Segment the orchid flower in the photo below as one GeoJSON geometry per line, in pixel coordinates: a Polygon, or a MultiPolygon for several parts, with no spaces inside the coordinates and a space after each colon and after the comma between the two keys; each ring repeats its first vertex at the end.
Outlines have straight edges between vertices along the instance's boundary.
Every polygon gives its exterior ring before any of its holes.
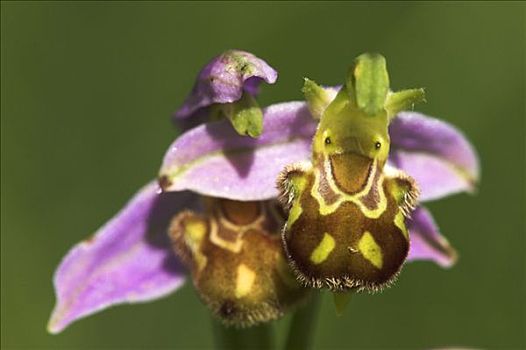
{"type": "MultiPolygon", "coordinates": [[[[75,245],[62,260],[53,277],[57,301],[48,326],[50,333],[58,333],[77,320],[117,304],[147,302],[172,294],[183,285],[190,274],[204,302],[220,317],[230,313],[229,307],[207,299],[215,287],[204,287],[194,254],[201,254],[202,237],[209,235],[210,226],[217,218],[217,212],[226,206],[237,208],[230,213],[244,217],[250,208],[271,208],[279,194],[276,183],[279,174],[287,165],[307,160],[311,155],[311,143],[319,122],[307,102],[299,101],[279,103],[260,109],[254,101],[260,81],[275,82],[278,74],[266,63],[252,54],[230,51],[211,61],[200,73],[192,92],[174,116],[177,122],[195,119],[197,125],[188,129],[170,145],[164,157],[157,179],[143,186],[116,215],[91,237],[75,245]],[[261,111],[239,117],[231,110],[242,110],[247,106],[261,111]],[[188,218],[194,218],[195,225],[190,228],[188,218]],[[236,102],[242,108],[231,108],[236,102]]],[[[458,192],[473,192],[479,177],[478,159],[473,148],[462,133],[449,123],[415,112],[399,112],[390,125],[391,150],[387,161],[390,166],[403,170],[416,180],[421,191],[420,202],[432,201],[458,192]]],[[[429,260],[443,267],[450,267],[456,262],[457,253],[440,232],[430,212],[419,203],[408,223],[410,246],[408,261],[429,260]]],[[[273,299],[279,306],[272,309],[272,315],[261,321],[276,319],[303,297],[301,292],[292,292],[291,297],[273,299]]],[[[242,274],[241,290],[234,288],[233,293],[249,293],[255,277],[253,267],[242,274]]],[[[332,100],[338,92],[337,88],[326,88],[326,98],[332,100]]],[[[277,222],[263,228],[271,234],[278,234],[277,222]]],[[[201,258],[212,262],[216,258],[212,254],[201,258]]],[[[219,278],[210,273],[207,277],[215,282],[219,278]]],[[[284,269],[276,267],[278,275],[284,269]]],[[[283,252],[271,250],[279,256],[283,252]]]]}

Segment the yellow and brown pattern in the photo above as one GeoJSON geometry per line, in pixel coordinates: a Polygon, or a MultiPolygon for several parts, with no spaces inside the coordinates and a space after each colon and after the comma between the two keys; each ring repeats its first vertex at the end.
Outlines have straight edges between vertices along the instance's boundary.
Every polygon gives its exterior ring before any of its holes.
{"type": "MultiPolygon", "coordinates": [[[[423,99],[423,90],[416,89],[393,93],[389,88],[389,79],[384,56],[366,53],[356,58],[347,75],[345,82],[332,101],[316,112],[321,116],[312,144],[312,157],[310,162],[285,167],[278,180],[278,186],[281,191],[280,199],[290,214],[282,233],[283,243],[290,263],[299,281],[306,285],[319,288],[327,287],[335,291],[358,290],[377,290],[393,281],[407,257],[409,249],[409,238],[405,223],[405,219],[414,207],[418,192],[415,182],[408,176],[400,172],[389,172],[386,165],[390,150],[389,123],[396,113],[416,101],[423,99]]],[[[314,91],[324,91],[321,87],[313,88],[313,82],[306,81],[305,96],[310,107],[320,96],[315,96],[314,91]]]]}
{"type": "Polygon", "coordinates": [[[351,154],[341,154],[338,158],[320,157],[312,167],[291,167],[284,171],[279,181],[279,185],[282,190],[281,200],[290,211],[294,220],[289,219],[283,230],[283,240],[287,255],[299,281],[308,286],[319,288],[325,286],[330,289],[339,291],[351,289],[375,291],[389,284],[395,279],[407,256],[409,248],[409,239],[404,220],[412,208],[418,194],[418,190],[413,180],[408,176],[400,172],[383,172],[373,159],[367,159],[351,154]],[[352,167],[352,178],[345,179],[345,170],[352,167]]]}
{"type": "Polygon", "coordinates": [[[206,202],[206,215],[200,215],[189,211],[179,214],[171,224],[170,234],[175,251],[190,270],[195,287],[204,303],[226,324],[244,327],[275,319],[283,315],[284,311],[302,299],[308,291],[298,284],[286,260],[278,233],[284,221],[284,216],[276,201],[258,202],[243,202],[208,198],[206,202]]]}

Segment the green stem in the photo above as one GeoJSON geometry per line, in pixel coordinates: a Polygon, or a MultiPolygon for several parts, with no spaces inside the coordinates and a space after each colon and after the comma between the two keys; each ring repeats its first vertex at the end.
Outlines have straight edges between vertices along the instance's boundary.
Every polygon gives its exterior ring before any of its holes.
{"type": "Polygon", "coordinates": [[[285,347],[286,350],[307,350],[312,349],[316,326],[317,324],[318,312],[320,304],[321,296],[319,292],[315,291],[305,305],[296,311],[291,321],[289,332],[285,347]]]}
{"type": "Polygon", "coordinates": [[[215,349],[220,350],[256,349],[267,350],[274,348],[274,342],[272,326],[271,324],[265,324],[258,326],[243,329],[232,327],[226,327],[218,321],[214,319],[213,321],[213,329],[215,349]]]}

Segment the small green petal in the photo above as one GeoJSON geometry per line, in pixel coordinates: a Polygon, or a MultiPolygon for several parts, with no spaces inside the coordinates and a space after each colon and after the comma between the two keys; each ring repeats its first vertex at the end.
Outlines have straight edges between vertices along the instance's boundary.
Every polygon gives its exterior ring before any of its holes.
{"type": "Polygon", "coordinates": [[[317,84],[312,80],[305,78],[304,84],[302,90],[304,94],[309,110],[315,119],[320,119],[323,113],[334,97],[325,89],[317,84]]]}
{"type": "Polygon", "coordinates": [[[407,89],[392,93],[388,95],[385,107],[388,112],[390,117],[392,117],[401,111],[406,110],[412,110],[415,103],[425,102],[425,92],[423,88],[418,88],[416,89],[407,89]]]}
{"type": "Polygon", "coordinates": [[[351,100],[355,102],[358,108],[363,111],[372,116],[383,110],[389,87],[389,78],[386,66],[386,61],[383,55],[366,53],[356,58],[354,66],[350,70],[347,79],[347,86],[351,100]]]}
{"type": "Polygon", "coordinates": [[[262,111],[254,97],[248,93],[244,93],[240,100],[235,102],[222,105],[220,107],[225,116],[230,120],[235,130],[241,135],[247,135],[254,138],[260,136],[263,130],[263,115],[262,111]]]}

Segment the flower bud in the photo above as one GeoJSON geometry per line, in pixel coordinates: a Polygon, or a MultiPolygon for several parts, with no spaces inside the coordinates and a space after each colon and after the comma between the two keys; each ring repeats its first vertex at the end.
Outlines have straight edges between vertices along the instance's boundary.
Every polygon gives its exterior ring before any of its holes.
{"type": "Polygon", "coordinates": [[[274,84],[277,79],[277,72],[262,59],[248,52],[237,50],[228,50],[210,61],[199,73],[192,91],[174,115],[174,121],[185,129],[199,124],[204,120],[217,118],[218,116],[228,118],[237,132],[241,135],[247,135],[251,137],[258,137],[262,133],[263,115],[261,109],[254,98],[258,94],[259,86],[263,81],[269,84],[274,84]]]}

